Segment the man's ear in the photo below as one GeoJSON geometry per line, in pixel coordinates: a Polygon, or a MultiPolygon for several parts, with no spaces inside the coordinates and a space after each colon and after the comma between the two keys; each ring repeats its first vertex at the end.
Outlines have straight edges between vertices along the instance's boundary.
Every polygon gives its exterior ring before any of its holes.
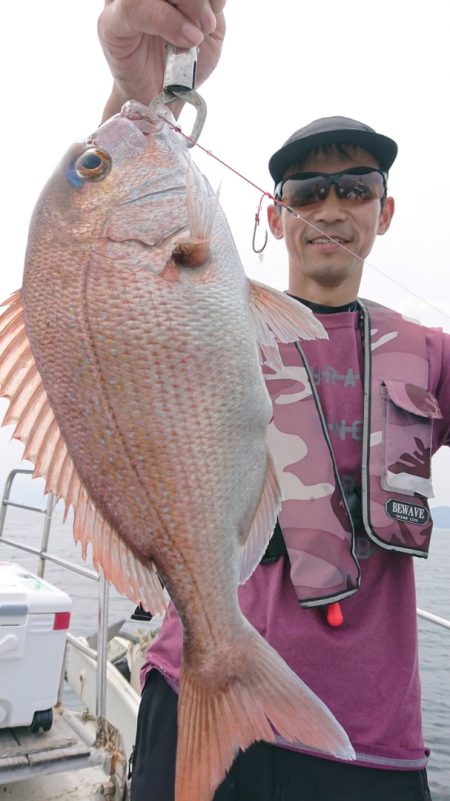
{"type": "Polygon", "coordinates": [[[277,205],[269,205],[267,211],[268,223],[271,231],[275,238],[279,239],[283,238],[284,234],[282,226],[282,208],[277,205]]]}
{"type": "Polygon", "coordinates": [[[377,234],[382,235],[389,229],[392,218],[394,213],[395,207],[394,199],[391,197],[386,197],[384,201],[382,209],[380,214],[378,227],[377,234]]]}

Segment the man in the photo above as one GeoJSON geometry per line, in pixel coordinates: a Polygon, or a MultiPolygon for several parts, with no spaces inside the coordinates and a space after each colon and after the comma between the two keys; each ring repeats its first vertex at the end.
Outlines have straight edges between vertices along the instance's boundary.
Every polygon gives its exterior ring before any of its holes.
{"type": "MultiPolygon", "coordinates": [[[[426,775],[426,755],[421,730],[413,556],[426,555],[432,525],[425,497],[430,495],[429,457],[441,445],[450,443],[450,337],[405,321],[389,310],[357,300],[364,261],[376,237],[388,231],[395,207],[387,192],[387,174],[396,156],[396,143],[360,122],[337,117],[318,120],[296,132],[269,160],[278,202],[269,209],[270,231],[285,242],[289,260],[289,294],[310,305],[328,331],[329,339],[279,347],[284,366],[279,372],[263,366],[275,413],[269,439],[282,474],[284,501],[276,531],[261,565],[239,592],[243,613],[309,686],[323,699],[348,733],[357,754],[355,763],[338,762],[288,745],[257,743],[238,757],[215,796],[215,801],[399,801],[425,801],[430,798],[426,775]]],[[[176,7],[161,0],[128,2],[109,1],[100,20],[100,37],[116,81],[104,115],[112,114],[131,96],[146,103],[160,91],[164,64],[162,39],[185,47],[200,43],[199,81],[204,80],[217,63],[224,32],[222,1],[180,0],[176,7]]],[[[179,676],[181,633],[178,617],[172,607],[146,663],[132,780],[132,801],[172,801],[176,735],[176,691],[179,676]]]]}

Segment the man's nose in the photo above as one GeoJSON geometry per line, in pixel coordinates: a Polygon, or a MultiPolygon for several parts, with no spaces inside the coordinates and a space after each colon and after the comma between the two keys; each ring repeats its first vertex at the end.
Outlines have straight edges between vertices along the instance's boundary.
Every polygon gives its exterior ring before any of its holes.
{"type": "Polygon", "coordinates": [[[327,197],[319,203],[314,211],[314,218],[317,220],[321,220],[328,221],[345,219],[347,215],[345,204],[337,195],[335,186],[333,185],[329,187],[327,197]]]}

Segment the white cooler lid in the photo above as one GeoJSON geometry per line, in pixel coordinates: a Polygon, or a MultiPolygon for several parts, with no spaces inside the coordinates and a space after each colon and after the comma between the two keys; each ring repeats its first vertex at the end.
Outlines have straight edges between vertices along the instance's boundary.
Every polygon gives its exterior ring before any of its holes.
{"type": "Polygon", "coordinates": [[[14,604],[22,607],[27,606],[29,614],[36,614],[62,612],[69,611],[71,607],[71,599],[69,595],[58,588],[19,565],[9,562],[0,561],[0,616],[2,608],[6,609],[7,604],[14,604]]]}

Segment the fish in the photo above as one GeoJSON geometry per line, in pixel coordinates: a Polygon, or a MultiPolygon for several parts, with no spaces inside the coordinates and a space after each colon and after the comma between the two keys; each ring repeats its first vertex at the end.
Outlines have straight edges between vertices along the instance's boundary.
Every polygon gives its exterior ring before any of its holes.
{"type": "Polygon", "coordinates": [[[0,321],[0,392],[10,402],[2,425],[14,425],[13,436],[24,444],[24,457],[33,463],[35,476],[45,477],[45,492],[53,492],[74,514],[73,537],[117,590],[156,615],[166,612],[166,589],[180,616],[183,630],[183,656],[179,695],[175,801],[210,801],[237,754],[256,740],[276,742],[276,732],[288,741],[344,759],[355,758],[349,738],[332,714],[243,616],[238,604],[238,586],[250,577],[264,553],[275,524],[281,501],[280,480],[266,441],[272,410],[261,369],[261,358],[274,365],[278,357],[277,342],[327,336],[311,311],[285,294],[246,277],[218,197],[194,163],[169,110],[128,101],[120,112],[66,152],[39,196],[30,223],[22,287],[7,300],[0,321]]]}

